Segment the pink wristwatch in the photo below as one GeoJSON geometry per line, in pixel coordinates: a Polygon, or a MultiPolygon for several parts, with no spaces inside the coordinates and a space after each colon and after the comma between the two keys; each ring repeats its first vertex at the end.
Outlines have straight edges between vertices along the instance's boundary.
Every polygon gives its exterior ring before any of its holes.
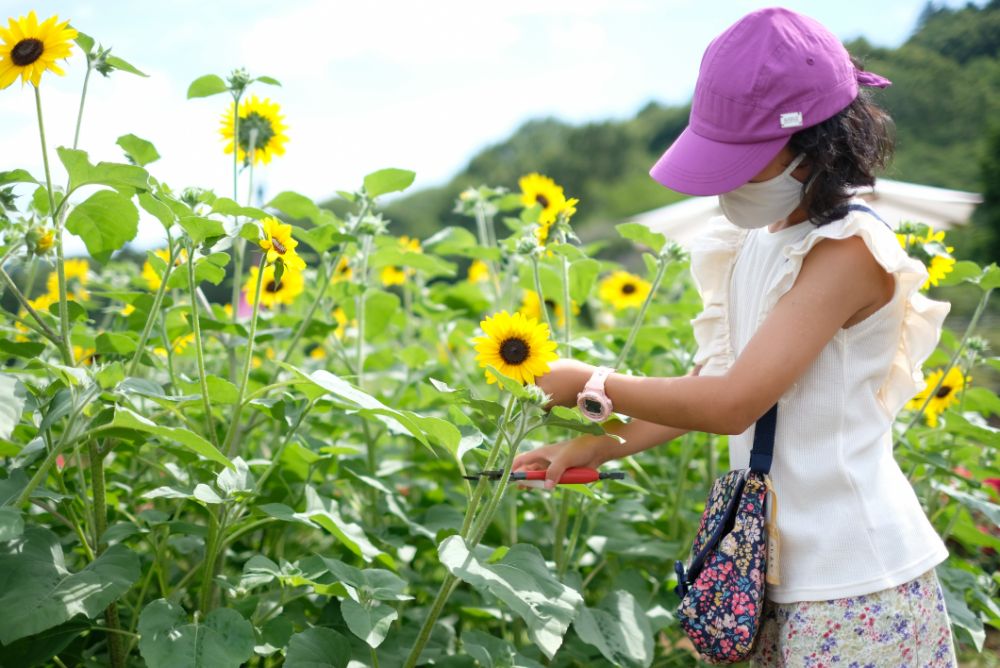
{"type": "Polygon", "coordinates": [[[604,389],[606,379],[614,370],[609,367],[598,367],[586,384],[584,388],[577,396],[577,404],[585,418],[596,422],[602,421],[609,417],[613,409],[612,402],[607,396],[604,389]]]}

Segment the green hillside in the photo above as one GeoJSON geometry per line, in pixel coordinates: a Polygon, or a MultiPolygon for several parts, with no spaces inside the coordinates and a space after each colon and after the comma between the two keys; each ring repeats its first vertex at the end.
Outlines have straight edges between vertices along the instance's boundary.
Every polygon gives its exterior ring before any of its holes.
{"type": "MultiPolygon", "coordinates": [[[[892,79],[894,86],[877,93],[879,102],[889,110],[897,123],[897,150],[895,162],[886,175],[891,178],[958,189],[981,191],[991,121],[997,124],[1000,111],[1000,0],[993,0],[985,5],[951,9],[928,4],[912,36],[898,49],[885,49],[857,39],[846,46],[870,68],[892,79]]],[[[547,174],[565,187],[567,194],[582,200],[575,226],[586,240],[594,228],[673,201],[682,197],[659,186],[648,175],[648,168],[686,125],[689,109],[650,102],[629,120],[571,125],[552,118],[529,121],[507,139],[481,151],[446,185],[413,193],[387,207],[396,233],[426,237],[445,224],[468,224],[451,212],[456,195],[465,187],[486,184],[516,188],[518,177],[533,170],[547,174]]]]}

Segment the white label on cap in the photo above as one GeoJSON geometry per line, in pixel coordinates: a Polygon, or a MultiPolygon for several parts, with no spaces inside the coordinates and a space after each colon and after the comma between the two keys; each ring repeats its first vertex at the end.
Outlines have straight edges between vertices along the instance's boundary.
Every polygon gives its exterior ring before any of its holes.
{"type": "Polygon", "coordinates": [[[789,113],[784,113],[780,115],[780,124],[781,128],[799,127],[803,125],[802,112],[793,112],[789,113]]]}

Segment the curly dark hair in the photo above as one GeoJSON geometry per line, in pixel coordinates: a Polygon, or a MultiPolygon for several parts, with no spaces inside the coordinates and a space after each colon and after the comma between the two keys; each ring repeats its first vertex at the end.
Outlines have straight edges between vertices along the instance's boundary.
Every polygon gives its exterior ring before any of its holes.
{"type": "Polygon", "coordinates": [[[859,94],[851,104],[827,120],[791,135],[789,146],[796,154],[805,153],[804,162],[812,167],[810,175],[802,186],[802,202],[811,221],[819,227],[839,219],[847,214],[846,205],[856,187],[874,185],[876,172],[885,168],[891,160],[895,141],[895,125],[888,113],[872,101],[868,89],[860,88],[859,94]]]}

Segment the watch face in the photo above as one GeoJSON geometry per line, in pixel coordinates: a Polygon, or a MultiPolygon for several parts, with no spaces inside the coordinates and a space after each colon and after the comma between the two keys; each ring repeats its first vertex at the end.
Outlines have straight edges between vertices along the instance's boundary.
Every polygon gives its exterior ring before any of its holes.
{"type": "Polygon", "coordinates": [[[584,406],[586,411],[593,414],[599,414],[603,408],[601,403],[593,399],[584,399],[584,406]]]}

